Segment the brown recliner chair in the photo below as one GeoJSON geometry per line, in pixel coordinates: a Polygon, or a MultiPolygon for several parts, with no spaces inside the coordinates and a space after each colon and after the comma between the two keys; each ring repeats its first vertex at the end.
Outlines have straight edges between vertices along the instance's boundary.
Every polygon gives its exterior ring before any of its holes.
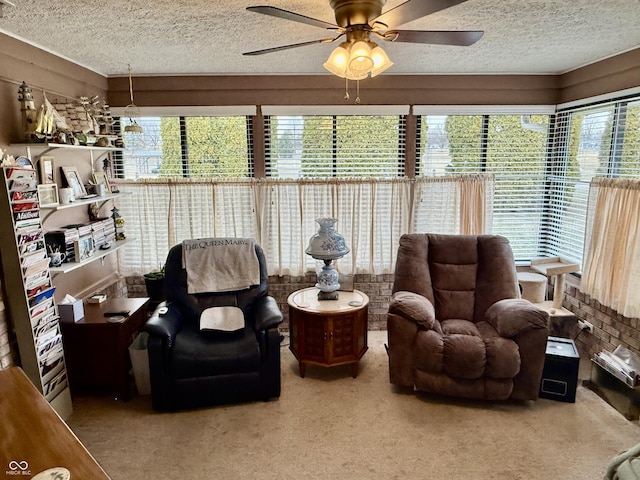
{"type": "Polygon", "coordinates": [[[494,400],[512,399],[527,400],[537,399],[545,357],[549,315],[520,296],[512,250],[506,238],[493,235],[458,235],[408,234],[400,239],[393,291],[387,320],[390,379],[392,384],[417,390],[454,396],[494,400]]]}

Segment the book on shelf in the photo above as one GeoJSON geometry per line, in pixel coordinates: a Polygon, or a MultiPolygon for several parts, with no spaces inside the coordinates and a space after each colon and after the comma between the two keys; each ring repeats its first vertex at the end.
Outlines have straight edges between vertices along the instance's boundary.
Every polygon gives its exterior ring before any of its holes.
{"type": "Polygon", "coordinates": [[[80,223],[78,224],[72,224],[61,227],[65,230],[71,230],[76,229],[77,231],[77,235],[80,237],[91,235],[92,229],[91,224],[89,223],[80,223]]]}
{"type": "Polygon", "coordinates": [[[36,179],[36,172],[34,169],[28,168],[14,167],[10,167],[5,170],[5,177],[12,180],[29,179],[36,179]]]}
{"type": "Polygon", "coordinates": [[[39,220],[34,223],[24,225],[16,226],[14,230],[18,237],[25,235],[24,236],[28,237],[29,235],[33,235],[38,232],[42,231],[39,220]]]}
{"type": "Polygon", "coordinates": [[[44,359],[48,353],[58,345],[62,346],[62,337],[59,332],[55,332],[52,336],[45,338],[40,342],[36,344],[37,351],[37,355],[40,360],[44,359]]]}
{"type": "Polygon", "coordinates": [[[17,202],[14,202],[11,207],[14,213],[20,212],[35,211],[37,212],[39,206],[37,202],[29,201],[21,201],[17,202]]]}
{"type": "Polygon", "coordinates": [[[38,201],[37,190],[27,190],[25,191],[17,191],[11,192],[11,202],[34,201],[38,201]]]}
{"type": "Polygon", "coordinates": [[[39,219],[39,211],[37,208],[36,210],[16,211],[13,214],[16,225],[18,225],[20,221],[22,225],[25,223],[24,221],[39,219]]]}
{"type": "Polygon", "coordinates": [[[28,255],[34,253],[39,250],[45,250],[45,243],[43,239],[41,239],[34,241],[30,242],[26,242],[19,245],[19,253],[21,256],[28,255]]]}
{"type": "Polygon", "coordinates": [[[45,282],[49,282],[49,275],[48,268],[39,272],[36,272],[31,275],[25,277],[25,287],[27,290],[38,286],[45,282]]]}
{"type": "Polygon", "coordinates": [[[50,335],[58,331],[59,329],[58,317],[54,315],[49,321],[43,322],[34,330],[34,334],[36,339],[50,335]]]}
{"type": "Polygon", "coordinates": [[[15,220],[15,226],[16,232],[26,231],[29,230],[33,230],[41,228],[40,218],[38,214],[36,217],[19,220],[15,220]]]}
{"type": "Polygon", "coordinates": [[[32,318],[31,322],[34,333],[36,336],[43,331],[48,330],[48,325],[53,324],[57,325],[58,321],[58,316],[52,304],[50,308],[44,311],[39,315],[32,318]]]}
{"type": "Polygon", "coordinates": [[[36,295],[41,292],[42,292],[50,287],[49,283],[45,281],[44,280],[41,284],[36,286],[32,288],[27,289],[27,297],[32,297],[36,295]]]}
{"type": "Polygon", "coordinates": [[[50,402],[61,392],[66,388],[67,384],[67,376],[65,368],[61,368],[59,373],[54,377],[43,385],[43,393],[46,400],[50,402]]]}
{"type": "Polygon", "coordinates": [[[49,298],[36,305],[30,309],[30,316],[32,317],[36,317],[40,315],[47,310],[53,306],[54,299],[53,298],[49,298]]]}
{"type": "Polygon", "coordinates": [[[42,378],[46,379],[54,377],[64,364],[64,355],[62,345],[54,349],[41,359],[40,364],[40,373],[42,378]]]}
{"type": "Polygon", "coordinates": [[[30,308],[34,307],[47,300],[53,297],[56,287],[52,286],[40,292],[33,296],[28,298],[30,308]]]}
{"type": "Polygon", "coordinates": [[[36,347],[39,349],[44,346],[48,344],[53,342],[54,347],[58,343],[62,342],[58,340],[59,332],[56,324],[51,328],[41,331],[39,335],[35,337],[36,343],[36,347]]]}
{"type": "Polygon", "coordinates": [[[22,267],[25,268],[30,266],[45,259],[46,255],[46,251],[40,250],[41,251],[36,251],[32,253],[22,256],[22,267]]]}
{"type": "Polygon", "coordinates": [[[30,277],[39,273],[47,270],[49,265],[49,259],[45,253],[44,257],[40,259],[41,254],[36,253],[30,257],[39,257],[31,263],[31,259],[25,266],[23,261],[24,277],[26,278],[30,277]]]}

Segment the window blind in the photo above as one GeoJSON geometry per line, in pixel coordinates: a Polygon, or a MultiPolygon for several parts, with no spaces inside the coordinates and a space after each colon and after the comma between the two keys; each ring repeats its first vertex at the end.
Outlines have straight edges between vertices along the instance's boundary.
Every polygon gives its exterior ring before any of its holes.
{"type": "Polygon", "coordinates": [[[568,109],[558,112],[550,143],[555,162],[549,173],[547,194],[545,198],[545,206],[548,210],[546,227],[541,236],[545,255],[560,256],[582,264],[586,217],[590,181],[595,177],[611,177],[640,178],[640,99],[635,97],[579,108],[568,109]]]}
{"type": "Polygon", "coordinates": [[[276,178],[329,177],[355,177],[370,176],[387,178],[402,176],[404,172],[405,132],[405,117],[396,115],[368,116],[346,115],[272,115],[265,117],[265,146],[267,175],[276,178]]]}
{"type": "MultiPolygon", "coordinates": [[[[127,179],[150,178],[203,178],[248,177],[253,175],[253,165],[251,154],[250,117],[240,116],[195,116],[191,117],[160,116],[136,118],[136,122],[144,129],[142,133],[123,133],[125,151],[116,159],[114,172],[117,177],[127,179]]],[[[129,119],[123,119],[125,125],[129,124],[129,119]]]]}
{"type": "Polygon", "coordinates": [[[422,115],[418,122],[420,130],[417,169],[419,175],[440,175],[468,173],[489,173],[495,176],[494,190],[492,233],[505,236],[510,240],[516,259],[527,260],[540,254],[538,238],[541,229],[547,155],[547,134],[550,115],[511,115],[422,115]]]}

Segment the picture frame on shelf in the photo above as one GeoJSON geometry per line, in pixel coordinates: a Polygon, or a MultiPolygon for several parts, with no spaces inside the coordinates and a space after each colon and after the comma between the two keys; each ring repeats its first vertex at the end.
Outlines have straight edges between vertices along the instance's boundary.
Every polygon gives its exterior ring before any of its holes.
{"type": "Polygon", "coordinates": [[[87,193],[78,171],[75,166],[62,166],[61,170],[68,186],[73,189],[75,198],[79,199],[86,196],[87,193]]]}
{"type": "Polygon", "coordinates": [[[86,236],[74,241],[74,245],[75,261],[79,263],[88,260],[93,256],[95,249],[93,238],[90,236],[86,236]]]}
{"type": "Polygon", "coordinates": [[[40,184],[57,184],[56,180],[55,159],[53,156],[44,156],[44,155],[40,157],[39,164],[40,184]]]}
{"type": "Polygon", "coordinates": [[[57,184],[53,183],[54,184],[41,184],[37,185],[38,198],[39,202],[41,208],[46,207],[53,207],[59,205],[59,201],[58,188],[57,184]]]}
{"type": "Polygon", "coordinates": [[[98,185],[102,184],[105,185],[105,192],[106,194],[110,194],[112,193],[109,181],[104,171],[97,171],[93,173],[93,179],[95,184],[98,185]]]}

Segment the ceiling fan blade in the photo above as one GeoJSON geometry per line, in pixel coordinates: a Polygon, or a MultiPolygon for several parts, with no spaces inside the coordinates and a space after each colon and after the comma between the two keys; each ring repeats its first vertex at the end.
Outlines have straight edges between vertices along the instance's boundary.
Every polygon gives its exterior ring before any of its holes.
{"type": "Polygon", "coordinates": [[[382,23],[388,27],[396,27],[425,16],[467,1],[468,0],[409,0],[382,14],[370,23],[382,23]]]}
{"type": "Polygon", "coordinates": [[[269,6],[251,6],[246,8],[246,10],[288,20],[328,29],[340,29],[337,25],[313,18],[275,7],[269,6]]]}
{"type": "Polygon", "coordinates": [[[270,48],[254,51],[242,53],[247,56],[253,56],[265,54],[290,49],[316,44],[323,43],[329,43],[335,41],[343,35],[340,35],[334,38],[328,38],[299,43],[270,48]]]}
{"type": "Polygon", "coordinates": [[[400,42],[443,45],[464,46],[470,46],[479,40],[483,35],[484,31],[428,31],[406,30],[390,30],[381,35],[384,40],[395,42],[400,42]]]}

